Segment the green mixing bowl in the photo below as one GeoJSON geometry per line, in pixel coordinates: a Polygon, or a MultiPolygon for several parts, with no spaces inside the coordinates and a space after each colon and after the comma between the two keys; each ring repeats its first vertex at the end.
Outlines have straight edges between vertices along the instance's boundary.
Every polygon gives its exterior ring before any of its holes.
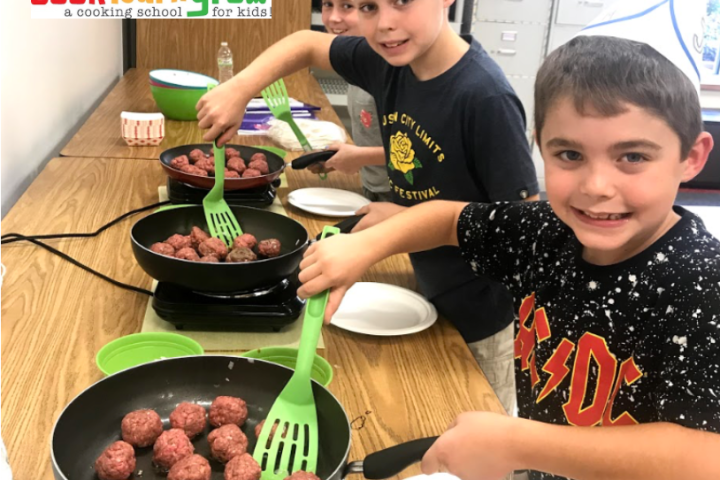
{"type": "Polygon", "coordinates": [[[160,111],[169,119],[185,121],[197,121],[197,116],[196,105],[200,99],[208,90],[202,89],[163,88],[151,84],[150,87],[153,97],[160,111]]]}
{"type": "Polygon", "coordinates": [[[138,365],[166,358],[199,355],[204,353],[202,346],[194,340],[179,334],[169,333],[154,333],[149,332],[128,335],[112,341],[101,348],[96,357],[97,366],[106,376],[138,365]]]}
{"type": "MultiPolygon", "coordinates": [[[[267,347],[246,352],[239,356],[260,359],[275,363],[294,369],[296,364],[298,349],[287,347],[267,347]]],[[[316,353],[312,368],[311,377],[326,388],[330,383],[333,377],[333,370],[329,362],[316,353]]]]}

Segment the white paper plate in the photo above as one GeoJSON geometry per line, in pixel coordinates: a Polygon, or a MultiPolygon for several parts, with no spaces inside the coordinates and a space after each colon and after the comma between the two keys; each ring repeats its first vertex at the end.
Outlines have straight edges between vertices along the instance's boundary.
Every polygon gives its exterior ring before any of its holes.
{"type": "Polygon", "coordinates": [[[413,334],[426,329],[435,323],[438,315],[435,307],[422,296],[410,290],[396,286],[381,283],[361,282],[352,286],[346,294],[339,309],[334,315],[331,324],[352,332],[378,336],[393,336],[413,334]]]}
{"type": "Polygon", "coordinates": [[[370,203],[370,200],[356,193],[344,190],[328,188],[306,188],[293,191],[289,194],[288,199],[290,204],[302,210],[319,215],[334,217],[346,217],[353,216],[357,210],[370,203]]]}
{"type": "Polygon", "coordinates": [[[700,217],[710,233],[717,238],[720,239],[720,207],[704,206],[684,206],[684,208],[694,213],[700,217]]]}
{"type": "Polygon", "coordinates": [[[161,69],[159,70],[154,70],[150,72],[150,77],[158,82],[182,88],[202,89],[207,88],[209,83],[219,84],[218,80],[202,74],[182,70],[168,69],[161,69]]]}

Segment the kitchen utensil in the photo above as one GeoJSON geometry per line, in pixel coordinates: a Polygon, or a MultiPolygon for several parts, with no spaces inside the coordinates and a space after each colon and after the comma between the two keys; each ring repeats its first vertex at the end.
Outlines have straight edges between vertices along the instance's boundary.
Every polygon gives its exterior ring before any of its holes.
{"type": "Polygon", "coordinates": [[[306,138],[293,119],[290,106],[289,97],[283,79],[281,78],[266,88],[261,92],[262,96],[271,112],[276,118],[285,122],[290,126],[293,132],[302,146],[305,152],[311,152],[313,149],[306,138]]]}
{"type": "Polygon", "coordinates": [[[206,220],[211,236],[219,238],[229,247],[231,247],[234,239],[243,234],[242,230],[233,212],[227,203],[224,198],[224,189],[225,147],[217,147],[216,142],[213,142],[215,169],[215,184],[203,201],[203,207],[205,214],[206,220]]]}
{"type": "MultiPolygon", "coordinates": [[[[330,290],[327,290],[310,298],[306,306],[295,372],[271,408],[264,427],[258,439],[253,456],[261,466],[265,480],[282,480],[293,472],[301,470],[315,473],[317,468],[318,448],[318,429],[316,405],[312,390],[311,371],[330,290]],[[277,432],[287,432],[287,434],[277,434],[270,440],[270,435],[274,425],[277,425],[277,432]]],[[[334,227],[326,226],[323,231],[322,239],[340,232],[334,227]]]]}
{"type": "MultiPolygon", "coordinates": [[[[154,409],[164,420],[165,429],[169,428],[168,416],[181,401],[195,402],[207,408],[218,395],[239,396],[247,402],[249,418],[242,428],[249,440],[248,451],[252,451],[256,442],[254,430],[292,375],[292,369],[258,359],[224,356],[205,355],[161,360],[131,368],[105,378],[90,386],[71,401],[61,413],[55,423],[51,438],[51,459],[55,480],[98,480],[93,468],[94,461],[107,446],[120,438],[120,427],[123,416],[136,409],[154,409]]],[[[418,440],[370,454],[361,462],[347,463],[351,438],[351,429],[347,415],[338,400],[322,385],[313,381],[313,392],[317,406],[319,449],[317,475],[323,480],[342,480],[347,474],[362,473],[370,480],[378,480],[396,475],[409,465],[419,461],[435,439],[418,440]]],[[[152,468],[152,448],[136,449],[137,464],[135,476],[147,480],[166,480],[166,476],[152,468]]],[[[210,459],[206,430],[193,443],[198,454],[210,459]]],[[[223,480],[223,465],[211,459],[212,480],[223,480]]]]}
{"type": "MultiPolygon", "coordinates": [[[[239,151],[241,157],[247,161],[256,153],[263,153],[266,157],[270,173],[258,177],[244,178],[226,178],[224,182],[224,190],[252,189],[269,184],[278,179],[284,170],[286,165],[282,157],[265,147],[252,147],[226,143],[225,148],[233,148],[239,151]]],[[[180,171],[170,166],[173,159],[182,155],[189,155],[192,150],[200,149],[207,155],[212,154],[212,144],[192,144],[172,148],[164,151],[160,156],[160,161],[163,169],[168,176],[186,184],[201,188],[212,189],[215,183],[214,177],[203,177],[180,171]]]]}
{"type": "Polygon", "coordinates": [[[187,207],[155,212],[137,221],[131,229],[131,240],[134,255],[139,265],[154,279],[182,286],[196,292],[211,293],[243,292],[274,286],[294,273],[297,269],[309,240],[307,231],[300,223],[286,216],[263,210],[247,207],[230,207],[245,232],[255,235],[258,240],[276,238],[281,242],[281,254],[277,257],[242,263],[202,263],[183,260],[158,254],[150,250],[151,245],[164,240],[177,233],[189,234],[194,225],[207,230],[203,208],[198,206],[187,207]]]}

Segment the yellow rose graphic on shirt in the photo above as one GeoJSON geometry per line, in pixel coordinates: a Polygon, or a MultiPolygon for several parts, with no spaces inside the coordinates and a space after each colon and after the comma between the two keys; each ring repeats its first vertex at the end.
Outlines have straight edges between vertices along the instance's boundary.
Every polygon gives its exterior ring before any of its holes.
{"type": "Polygon", "coordinates": [[[414,182],[413,170],[417,168],[423,168],[420,162],[415,156],[415,152],[412,147],[412,143],[405,132],[398,132],[390,137],[390,169],[400,171],[405,177],[408,182],[412,185],[414,182]]]}

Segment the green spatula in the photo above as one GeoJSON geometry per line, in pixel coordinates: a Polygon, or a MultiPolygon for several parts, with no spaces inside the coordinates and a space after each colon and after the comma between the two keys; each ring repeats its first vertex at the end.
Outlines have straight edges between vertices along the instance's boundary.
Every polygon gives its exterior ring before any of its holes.
{"type": "MultiPolygon", "coordinates": [[[[225,147],[218,148],[215,140],[213,146],[215,169],[215,183],[213,187],[203,200],[203,206],[206,220],[211,236],[219,238],[229,247],[231,247],[235,238],[243,233],[235,216],[224,198],[225,147]]],[[[208,85],[208,91],[212,89],[215,85],[208,85]]]]}
{"type": "MultiPolygon", "coordinates": [[[[322,325],[329,294],[329,290],[312,297],[308,300],[305,311],[295,372],[271,408],[264,426],[257,441],[253,456],[262,468],[262,480],[283,480],[286,476],[299,470],[315,473],[317,468],[318,448],[318,436],[317,413],[311,379],[311,370],[322,325]],[[277,428],[272,439],[268,438],[275,424],[277,428]]],[[[327,225],[323,231],[322,238],[340,233],[339,229],[327,225]]]]}

